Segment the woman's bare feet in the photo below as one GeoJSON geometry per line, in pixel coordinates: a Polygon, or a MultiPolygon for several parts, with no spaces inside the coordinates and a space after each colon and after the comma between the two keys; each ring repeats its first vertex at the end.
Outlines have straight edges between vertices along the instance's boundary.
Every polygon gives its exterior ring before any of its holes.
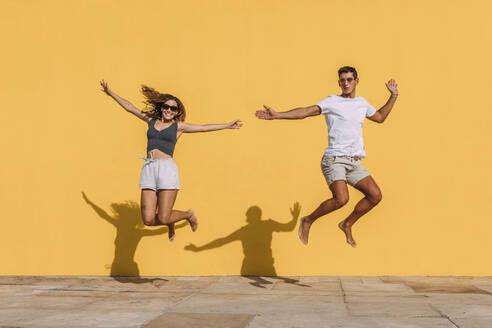
{"type": "Polygon", "coordinates": [[[298,235],[301,241],[304,245],[307,245],[308,244],[308,240],[310,227],[312,223],[310,221],[309,223],[308,217],[303,217],[302,219],[301,217],[298,233],[298,235]]]}
{"type": "Polygon", "coordinates": [[[344,223],[346,221],[341,221],[338,225],[339,228],[344,232],[346,236],[346,240],[348,244],[355,248],[357,245],[355,241],[352,236],[351,229],[351,227],[347,227],[344,223]]]}
{"type": "Polygon", "coordinates": [[[170,241],[172,242],[174,240],[175,236],[175,232],[174,223],[172,223],[168,225],[168,236],[170,241]]]}
{"type": "Polygon", "coordinates": [[[191,214],[191,217],[188,219],[187,219],[193,232],[195,232],[197,230],[198,224],[198,220],[195,215],[193,210],[191,209],[187,211],[191,214]]]}

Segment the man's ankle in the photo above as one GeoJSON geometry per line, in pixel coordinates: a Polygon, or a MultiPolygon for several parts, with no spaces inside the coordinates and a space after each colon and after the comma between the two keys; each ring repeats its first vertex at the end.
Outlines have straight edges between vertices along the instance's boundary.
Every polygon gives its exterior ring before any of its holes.
{"type": "Polygon", "coordinates": [[[313,219],[308,215],[309,216],[305,216],[303,219],[303,221],[308,223],[311,224],[316,220],[314,219],[313,219]]]}

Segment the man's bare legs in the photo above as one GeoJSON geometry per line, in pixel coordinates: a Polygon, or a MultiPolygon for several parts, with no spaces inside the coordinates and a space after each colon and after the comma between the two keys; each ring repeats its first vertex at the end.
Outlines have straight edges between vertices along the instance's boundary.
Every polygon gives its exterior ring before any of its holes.
{"type": "Polygon", "coordinates": [[[330,186],[330,190],[332,191],[333,198],[327,200],[321,203],[316,210],[315,210],[309,215],[302,218],[300,224],[298,234],[301,241],[303,243],[306,245],[308,244],[309,231],[311,226],[313,222],[322,216],[327,214],[344,206],[348,202],[349,198],[348,190],[346,182],[343,180],[338,180],[333,182],[330,186]]]}
{"type": "Polygon", "coordinates": [[[168,225],[169,229],[169,237],[170,241],[173,241],[175,236],[174,227],[174,223],[185,219],[188,220],[193,231],[197,230],[198,221],[194,214],[193,210],[186,211],[173,210],[173,208],[177,195],[178,190],[160,190],[156,193],[155,191],[148,189],[143,189],[141,195],[141,207],[142,217],[144,224],[149,226],[168,225]],[[158,206],[158,210],[156,215],[157,204],[158,206]]]}
{"type": "Polygon", "coordinates": [[[366,196],[358,202],[352,212],[345,220],[341,221],[338,225],[341,230],[345,233],[347,242],[352,246],[356,248],[356,243],[352,236],[352,232],[351,228],[359,218],[368,212],[381,201],[382,197],[381,191],[374,180],[371,176],[367,176],[358,182],[354,187],[366,196]]]}

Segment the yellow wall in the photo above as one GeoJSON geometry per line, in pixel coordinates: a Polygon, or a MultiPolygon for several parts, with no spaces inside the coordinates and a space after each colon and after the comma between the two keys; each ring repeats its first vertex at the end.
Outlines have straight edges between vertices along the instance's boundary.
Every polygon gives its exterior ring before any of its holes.
{"type": "Polygon", "coordinates": [[[24,1],[2,1],[0,5],[0,68],[2,165],[0,170],[1,214],[0,245],[1,275],[107,275],[113,273],[151,275],[195,275],[240,274],[244,256],[240,238],[250,247],[243,273],[268,274],[265,253],[271,245],[277,275],[491,275],[492,229],[490,192],[492,157],[490,150],[492,114],[490,91],[492,26],[490,1],[146,1],[24,1]],[[349,205],[314,224],[308,248],[300,244],[296,231],[268,233],[269,229],[247,226],[246,211],[254,205],[262,210],[262,219],[286,223],[291,219],[289,209],[296,201],[302,205],[302,217],[330,195],[318,165],[328,138],[323,116],[297,121],[260,122],[253,114],[264,102],[281,111],[314,103],[338,91],[336,71],[342,65],[354,65],[360,72],[358,93],[378,108],[389,96],[383,82],[394,76],[402,93],[393,112],[382,126],[366,121],[365,140],[368,158],[363,162],[383,190],[383,202],[355,226],[356,250],[347,245],[336,224],[347,215],[361,194],[352,190],[349,205]],[[145,124],[125,112],[99,90],[98,80],[106,78],[114,90],[138,106],[143,103],[138,87],[142,82],[180,97],[188,108],[188,123],[224,122],[239,118],[245,122],[243,130],[184,135],[176,147],[175,160],[179,166],[182,186],[175,207],[179,209],[194,208],[202,223],[195,234],[187,227],[178,229],[176,241],[170,244],[161,229],[147,237],[138,225],[139,173],[142,161],[136,157],[146,151],[145,124]],[[200,246],[224,236],[226,245],[196,253],[184,249],[190,243],[200,246]],[[82,194],[116,221],[119,231],[83,199],[82,194]],[[115,262],[115,237],[119,255],[115,262]]]}

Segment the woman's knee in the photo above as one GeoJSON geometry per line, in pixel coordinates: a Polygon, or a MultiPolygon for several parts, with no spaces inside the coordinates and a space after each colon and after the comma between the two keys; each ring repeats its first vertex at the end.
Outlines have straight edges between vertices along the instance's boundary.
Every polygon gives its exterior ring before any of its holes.
{"type": "Polygon", "coordinates": [[[155,213],[149,212],[145,213],[144,211],[142,214],[142,220],[144,224],[144,225],[149,226],[154,226],[155,224],[155,217],[156,217],[155,213]]]}
{"type": "Polygon", "coordinates": [[[170,212],[163,212],[159,211],[158,216],[158,220],[163,224],[167,224],[171,223],[171,217],[170,212]]]}

